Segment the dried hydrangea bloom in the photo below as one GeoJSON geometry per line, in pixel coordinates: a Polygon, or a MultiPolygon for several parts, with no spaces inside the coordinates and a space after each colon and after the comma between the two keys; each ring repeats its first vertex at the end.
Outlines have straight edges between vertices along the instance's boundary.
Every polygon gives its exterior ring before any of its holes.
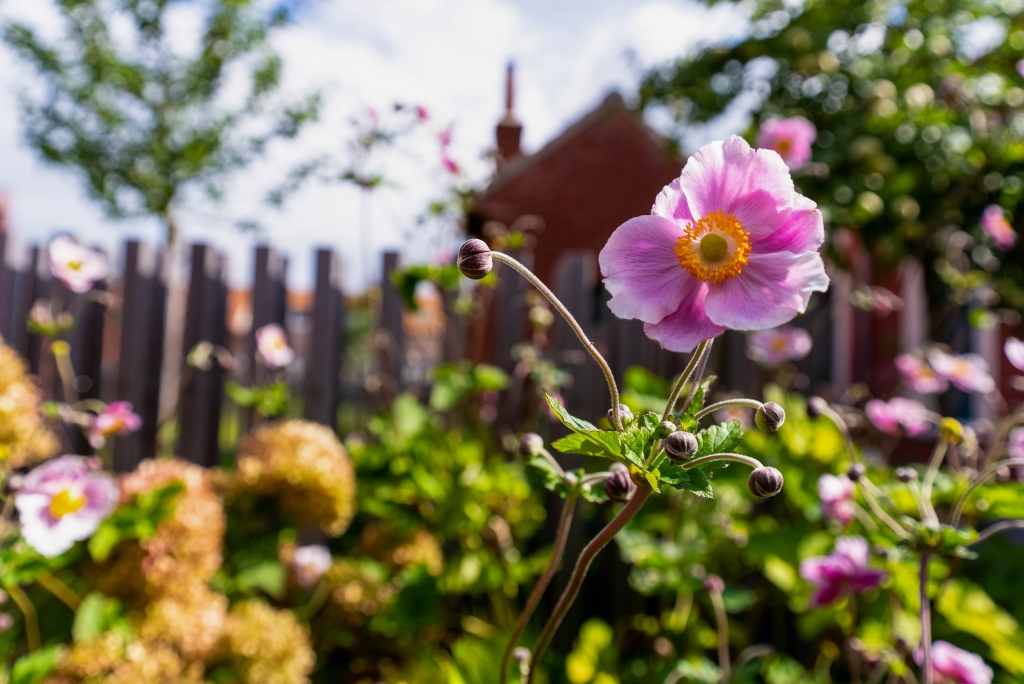
{"type": "Polygon", "coordinates": [[[680,176],[658,195],[650,215],[633,218],[617,228],[598,257],[605,285],[612,296],[608,306],[617,317],[644,320],[646,334],[670,351],[691,352],[700,341],[717,336],[727,329],[762,330],[783,325],[805,310],[813,292],[826,291],[829,281],[818,249],[824,240],[823,218],[815,203],[797,192],[784,161],[771,150],[753,150],[742,138],[736,137],[706,145],[690,158],[680,176]]]}
{"type": "Polygon", "coordinates": [[[750,334],[747,341],[747,356],[756,362],[770,368],[778,367],[787,362],[805,358],[811,350],[813,345],[813,340],[806,330],[793,326],[783,326],[775,329],[758,331],[750,334]]]}
{"type": "Polygon", "coordinates": [[[312,672],[315,662],[315,657],[307,628],[298,623],[293,613],[287,610],[277,610],[258,600],[248,600],[235,605],[229,614],[224,633],[224,655],[231,663],[241,682],[245,684],[303,684],[309,681],[308,675],[312,672]]]}
{"type": "Polygon", "coordinates": [[[44,684],[82,684],[95,682],[105,684],[204,684],[204,667],[199,662],[187,663],[171,648],[165,644],[132,638],[126,638],[117,632],[108,632],[93,640],[73,645],[59,660],[53,673],[44,680],[44,684]]]}
{"type": "MultiPolygon", "coordinates": [[[[154,490],[179,481],[186,486],[177,501],[174,514],[159,525],[155,535],[138,543],[143,552],[138,570],[145,580],[147,592],[151,594],[184,593],[197,584],[208,582],[221,566],[226,522],[220,497],[214,489],[208,473],[201,467],[176,459],[153,459],[142,462],[137,470],[123,477],[121,483],[122,499],[127,500],[137,494],[154,490]]],[[[132,563],[138,557],[125,551],[116,562],[132,563]]],[[[112,595],[123,595],[117,585],[101,590],[112,595]]],[[[113,578],[120,575],[115,567],[110,574],[113,578]]],[[[101,584],[104,577],[105,571],[100,574],[101,584]]]]}
{"type": "Polygon", "coordinates": [[[876,399],[869,400],[865,407],[865,413],[874,426],[882,432],[892,435],[899,435],[901,427],[908,436],[916,436],[922,434],[928,430],[931,424],[928,411],[924,405],[917,401],[900,397],[895,397],[887,402],[876,399]]]}
{"type": "Polygon", "coordinates": [[[980,354],[948,354],[937,349],[929,351],[928,359],[934,371],[951,382],[954,386],[963,391],[988,394],[996,390],[995,382],[989,372],[988,362],[980,354]]]}
{"type": "Polygon", "coordinates": [[[770,119],[763,122],[759,128],[757,143],[758,147],[769,149],[778,153],[790,168],[794,170],[804,166],[812,158],[812,146],[817,137],[816,128],[810,121],[803,117],[792,117],[784,119],[770,119]]]}
{"type": "Polygon", "coordinates": [[[387,582],[386,568],[377,563],[356,561],[349,559],[338,559],[325,575],[325,580],[332,586],[329,603],[325,609],[330,623],[354,627],[358,627],[384,607],[397,593],[396,587],[387,582]]]}
{"type": "Polygon", "coordinates": [[[51,457],[57,453],[59,446],[57,438],[45,427],[40,411],[40,391],[29,376],[26,364],[14,349],[5,344],[0,337],[0,460],[15,469],[29,466],[51,457]]]}
{"type": "Polygon", "coordinates": [[[886,576],[883,571],[870,567],[869,548],[866,540],[859,536],[837,538],[834,551],[829,556],[809,558],[801,562],[800,575],[816,587],[809,599],[809,604],[813,607],[820,607],[831,603],[846,594],[862,594],[879,586],[886,576]]]}
{"type": "Polygon", "coordinates": [[[301,525],[317,525],[328,535],[337,536],[346,530],[355,512],[355,473],[351,462],[343,447],[329,428],[308,421],[292,420],[263,427],[248,435],[240,442],[237,458],[237,486],[240,490],[278,497],[283,511],[301,525]]]}
{"type": "Polygon", "coordinates": [[[945,391],[948,387],[948,380],[933,369],[929,364],[913,355],[909,354],[900,354],[895,358],[894,365],[901,375],[905,384],[914,391],[923,394],[940,393],[945,391]]]}
{"type": "Polygon", "coordinates": [[[213,591],[201,583],[195,583],[182,592],[158,597],[145,606],[143,616],[137,627],[139,635],[148,641],[165,643],[188,660],[206,661],[215,655],[220,644],[227,617],[228,601],[226,597],[213,591]]]}
{"type": "Polygon", "coordinates": [[[71,291],[80,294],[89,291],[95,283],[108,275],[109,267],[106,256],[100,252],[94,251],[80,245],[70,237],[62,236],[53,240],[49,246],[50,272],[71,291]]]}
{"type": "Polygon", "coordinates": [[[984,233],[990,237],[999,249],[1007,250],[1013,247],[1017,239],[1017,235],[1006,218],[1003,209],[998,205],[989,205],[985,210],[980,221],[980,225],[984,233]]]}
{"type": "Polygon", "coordinates": [[[444,569],[444,554],[437,540],[428,530],[421,528],[402,533],[386,521],[366,526],[360,538],[359,548],[365,554],[381,562],[397,567],[403,567],[411,565],[424,565],[431,575],[439,576],[444,569]]]}

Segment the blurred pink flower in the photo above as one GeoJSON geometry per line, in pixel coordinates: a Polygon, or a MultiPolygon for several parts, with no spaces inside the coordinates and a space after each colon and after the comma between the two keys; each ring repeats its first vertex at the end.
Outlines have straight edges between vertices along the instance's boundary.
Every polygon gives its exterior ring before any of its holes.
{"type": "Polygon", "coordinates": [[[299,547],[295,550],[292,563],[299,585],[307,589],[316,585],[324,574],[331,568],[333,560],[329,550],[323,545],[316,544],[299,547]]]}
{"type": "Polygon", "coordinates": [[[291,364],[295,357],[294,350],[288,345],[283,328],[277,324],[268,324],[258,329],[255,334],[258,354],[266,366],[273,368],[282,368],[291,364]]]}
{"type": "Polygon", "coordinates": [[[797,169],[805,165],[812,158],[812,145],[816,139],[816,130],[813,124],[804,117],[793,117],[785,119],[770,119],[763,122],[758,133],[757,143],[758,147],[769,149],[777,152],[791,169],[797,169]]]}
{"type": "Polygon", "coordinates": [[[924,394],[940,393],[945,391],[948,387],[948,380],[938,374],[925,362],[910,354],[901,354],[896,357],[894,365],[901,374],[906,385],[916,392],[924,394]]]}
{"type": "Polygon", "coordinates": [[[366,112],[367,116],[370,120],[371,128],[375,130],[379,127],[380,117],[378,112],[375,108],[371,107],[367,107],[366,112]]]}
{"type": "Polygon", "coordinates": [[[810,607],[819,607],[827,605],[848,593],[861,594],[878,587],[886,576],[883,571],[870,567],[868,543],[862,536],[838,537],[833,553],[828,556],[809,558],[801,562],[800,573],[802,577],[813,584],[815,588],[809,600],[810,607]]]}
{"type": "Polygon", "coordinates": [[[114,435],[123,435],[140,429],[142,422],[141,417],[133,411],[132,403],[119,401],[109,403],[104,411],[93,418],[89,427],[89,441],[93,448],[99,449],[106,443],[106,439],[114,435]]]}
{"type": "Polygon", "coordinates": [[[798,360],[807,356],[813,345],[812,339],[806,330],[793,326],[784,326],[774,329],[758,331],[748,335],[747,344],[747,354],[749,358],[763,365],[770,367],[777,367],[788,361],[798,360]]]}
{"type": "Polygon", "coordinates": [[[819,479],[817,488],[821,504],[822,516],[828,520],[836,520],[845,526],[852,522],[855,516],[854,501],[855,488],[853,482],[845,475],[836,476],[829,474],[823,474],[819,479]]]}
{"type": "Polygon", "coordinates": [[[454,175],[460,173],[460,167],[458,163],[449,156],[446,152],[442,151],[441,158],[441,164],[448,172],[454,175]]]}
{"type": "Polygon", "coordinates": [[[1005,216],[1003,209],[997,205],[988,205],[983,214],[980,223],[982,229],[995,243],[998,248],[1004,250],[1010,249],[1015,244],[1017,236],[1011,225],[1005,216]]]}
{"type": "MultiPolygon", "coordinates": [[[[985,664],[984,660],[976,654],[966,651],[944,641],[937,641],[932,643],[932,673],[935,684],[991,684],[993,677],[993,670],[985,664]]],[[[917,664],[922,665],[923,654],[920,648],[915,651],[914,657],[917,664]]]]}
{"type": "Polygon", "coordinates": [[[941,376],[952,382],[954,386],[966,392],[974,392],[987,394],[995,391],[995,382],[989,373],[988,363],[979,354],[968,354],[960,355],[948,354],[936,349],[929,351],[928,360],[933,370],[941,376]]]}
{"type": "Polygon", "coordinates": [[[446,148],[451,144],[452,140],[452,125],[450,124],[440,132],[439,131],[438,138],[442,148],[446,148]]]}
{"type": "Polygon", "coordinates": [[[917,401],[900,397],[894,397],[887,402],[876,399],[869,400],[865,407],[865,412],[870,421],[881,431],[893,435],[899,435],[901,426],[908,436],[914,436],[924,433],[929,427],[928,412],[924,405],[917,401]]]}
{"type": "Polygon", "coordinates": [[[13,626],[14,622],[13,616],[8,613],[0,613],[0,633],[6,632],[8,630],[13,626]]]}
{"type": "Polygon", "coordinates": [[[1012,365],[1017,369],[1024,372],[1024,341],[1013,337],[1008,337],[1004,345],[1004,351],[1006,356],[1012,365]]]}
{"type": "Polygon", "coordinates": [[[417,117],[418,121],[423,122],[429,121],[430,117],[429,111],[425,107],[421,105],[416,105],[414,109],[417,117]]]}
{"type": "Polygon", "coordinates": [[[62,554],[73,546],[75,542],[88,538],[116,506],[119,498],[119,488],[113,478],[106,473],[93,471],[84,457],[72,455],[65,455],[40,465],[25,476],[15,499],[21,525],[21,533],[27,544],[44,556],[53,557],[62,554]]]}
{"type": "Polygon", "coordinates": [[[689,159],[679,178],[661,190],[649,215],[633,218],[617,228],[600,253],[599,260],[606,287],[613,296],[608,305],[615,316],[645,321],[645,333],[669,351],[691,352],[700,341],[719,335],[727,329],[762,330],[783,325],[805,310],[812,292],[826,290],[829,282],[818,249],[824,238],[822,216],[814,202],[796,192],[787,168],[778,155],[766,150],[754,150],[741,138],[735,137],[705,145],[689,159]]]}
{"type": "Polygon", "coordinates": [[[1017,427],[1010,431],[1007,440],[1007,450],[1009,458],[1024,458],[1024,427],[1017,427]]]}
{"type": "Polygon", "coordinates": [[[105,255],[82,246],[69,237],[61,236],[54,239],[49,246],[50,272],[72,292],[80,294],[89,291],[95,283],[108,275],[109,269],[105,255]]]}

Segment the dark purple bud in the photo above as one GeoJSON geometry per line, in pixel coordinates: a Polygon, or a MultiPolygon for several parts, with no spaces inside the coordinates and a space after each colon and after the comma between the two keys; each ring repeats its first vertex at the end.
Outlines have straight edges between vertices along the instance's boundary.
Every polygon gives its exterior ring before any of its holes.
{"type": "Polygon", "coordinates": [[[491,272],[493,264],[490,248],[480,239],[470,239],[463,243],[458,253],[457,264],[461,272],[468,278],[479,281],[491,272]]]}
{"type": "Polygon", "coordinates": [[[703,586],[706,591],[710,593],[718,593],[720,594],[724,591],[725,587],[723,579],[719,576],[714,574],[708,574],[703,581],[703,586]]]}
{"type": "Polygon", "coordinates": [[[820,396],[813,396],[807,399],[807,414],[809,418],[816,418],[822,415],[828,407],[828,403],[820,396]]]}
{"type": "Polygon", "coordinates": [[[519,454],[524,458],[528,458],[539,455],[544,446],[544,441],[537,433],[528,433],[523,435],[519,445],[519,454]]]}
{"type": "Polygon", "coordinates": [[[637,488],[630,476],[629,470],[620,464],[614,464],[619,467],[612,466],[610,476],[604,480],[604,485],[605,491],[608,497],[613,501],[624,503],[629,501],[635,493],[637,488]]]}
{"type": "Polygon", "coordinates": [[[866,475],[866,469],[864,465],[859,463],[855,463],[850,466],[847,473],[848,478],[853,482],[857,482],[866,475]]]}
{"type": "Polygon", "coordinates": [[[761,467],[753,470],[748,479],[748,489],[756,496],[762,498],[772,497],[778,494],[783,488],[784,480],[782,473],[774,467],[761,467]]]}
{"type": "MultiPolygon", "coordinates": [[[[625,424],[631,422],[634,417],[629,407],[623,404],[619,404],[619,416],[622,423],[625,424]]],[[[607,411],[607,416],[610,423],[615,424],[612,408],[607,411]]]]}
{"type": "Polygon", "coordinates": [[[781,406],[773,402],[769,402],[762,405],[757,411],[755,415],[755,423],[761,431],[768,433],[775,433],[782,426],[785,421],[785,411],[781,406]]]}
{"type": "Polygon", "coordinates": [[[675,431],[666,438],[664,442],[665,449],[668,457],[674,461],[684,461],[694,456],[698,449],[698,443],[696,437],[691,433],[684,431],[675,431]]]}

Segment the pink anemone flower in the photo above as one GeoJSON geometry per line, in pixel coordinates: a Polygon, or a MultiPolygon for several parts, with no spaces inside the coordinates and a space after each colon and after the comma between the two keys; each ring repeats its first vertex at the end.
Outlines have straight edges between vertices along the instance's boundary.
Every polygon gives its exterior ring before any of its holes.
{"type": "Polygon", "coordinates": [[[783,326],[775,329],[758,331],[750,334],[747,341],[747,354],[749,358],[767,367],[777,367],[788,361],[793,361],[801,359],[807,356],[813,345],[812,339],[806,330],[793,326],[783,326]]]}
{"type": "Polygon", "coordinates": [[[809,601],[811,607],[820,607],[830,604],[845,594],[861,594],[878,587],[887,575],[883,571],[870,567],[868,542],[861,536],[839,537],[835,544],[835,550],[829,556],[809,558],[801,562],[800,575],[815,586],[809,601]]]}
{"type": "Polygon", "coordinates": [[[916,436],[928,431],[930,424],[929,413],[925,406],[917,401],[900,397],[894,397],[887,402],[876,399],[869,400],[865,407],[865,413],[874,426],[882,432],[893,435],[899,435],[901,426],[908,436],[916,436]]]}
{"type": "Polygon", "coordinates": [[[966,392],[975,392],[985,394],[993,392],[996,388],[994,379],[989,373],[989,366],[982,356],[975,354],[966,354],[962,355],[948,354],[934,348],[929,354],[929,361],[935,372],[951,381],[956,387],[966,392]]]}
{"type": "Polygon", "coordinates": [[[109,267],[105,255],[82,246],[69,237],[61,236],[54,239],[49,246],[50,272],[72,292],[79,294],[89,291],[95,283],[108,275],[109,267]]]}
{"type": "Polygon", "coordinates": [[[1008,337],[1004,345],[1004,351],[1007,358],[1016,369],[1024,372],[1024,341],[1013,337],[1008,337]]]}
{"type": "Polygon", "coordinates": [[[118,401],[109,403],[105,410],[92,419],[89,429],[89,441],[93,448],[99,449],[106,443],[106,439],[115,435],[123,435],[139,430],[142,424],[141,416],[133,412],[133,405],[129,402],[118,401]]]}
{"type": "Polygon", "coordinates": [[[333,560],[329,550],[323,545],[316,544],[299,547],[295,550],[292,563],[299,585],[307,589],[315,586],[322,576],[331,568],[333,560]]]}
{"type": "Polygon", "coordinates": [[[255,334],[258,354],[268,368],[282,368],[291,364],[295,357],[294,350],[288,345],[283,328],[277,324],[268,324],[258,329],[255,334]]]}
{"type": "Polygon", "coordinates": [[[600,253],[599,261],[606,288],[613,295],[608,306],[617,317],[644,320],[646,334],[670,351],[691,352],[700,341],[717,336],[727,329],[762,330],[783,325],[805,310],[812,293],[826,291],[829,281],[817,250],[824,238],[822,216],[814,202],[796,192],[784,161],[771,150],[753,150],[742,137],[707,144],[689,159],[680,177],[661,191],[649,215],[633,218],[618,227],[600,253]]]}
{"type": "MultiPolygon", "coordinates": [[[[991,684],[994,674],[993,670],[988,666],[980,656],[954,646],[944,641],[937,641],[932,643],[932,673],[935,684],[991,684]]],[[[920,666],[923,660],[923,654],[919,648],[915,653],[915,659],[920,666]]]]}
{"type": "Polygon", "coordinates": [[[818,492],[821,503],[822,514],[825,519],[838,521],[844,526],[852,522],[855,516],[854,500],[855,488],[853,482],[845,475],[836,476],[829,474],[823,474],[818,481],[818,492]]]}
{"type": "Polygon", "coordinates": [[[1012,248],[1018,236],[1005,216],[1003,209],[997,205],[989,205],[984,211],[980,223],[983,232],[990,237],[999,249],[1005,250],[1012,248]]]}
{"type": "Polygon", "coordinates": [[[1010,431],[1007,440],[1007,450],[1009,458],[1024,458],[1024,427],[1017,427],[1010,431]]]}
{"type": "Polygon", "coordinates": [[[924,394],[942,393],[948,388],[948,380],[934,371],[927,363],[910,354],[900,354],[895,358],[894,365],[901,375],[906,385],[916,392],[924,394]]]}
{"type": "Polygon", "coordinates": [[[757,140],[758,147],[769,149],[777,152],[791,169],[795,170],[805,165],[812,158],[812,147],[817,135],[815,126],[808,120],[802,117],[793,117],[784,119],[770,119],[763,122],[760,127],[757,140]]]}
{"type": "Polygon", "coordinates": [[[15,499],[21,525],[21,533],[27,544],[45,557],[55,557],[70,549],[75,543],[90,537],[118,503],[120,489],[110,475],[92,470],[87,459],[73,455],[65,455],[40,465],[25,476],[15,499]]]}

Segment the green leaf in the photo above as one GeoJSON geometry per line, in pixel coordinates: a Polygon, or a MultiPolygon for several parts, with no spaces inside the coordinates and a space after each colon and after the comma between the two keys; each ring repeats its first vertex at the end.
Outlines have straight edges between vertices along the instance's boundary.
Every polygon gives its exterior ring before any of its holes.
{"type": "Polygon", "coordinates": [[[15,662],[11,671],[10,684],[38,684],[53,671],[59,658],[63,655],[65,649],[64,645],[57,644],[44,647],[19,659],[15,662]]]}
{"type": "Polygon", "coordinates": [[[565,484],[561,475],[551,462],[545,457],[541,455],[532,456],[526,464],[537,469],[544,475],[544,485],[546,489],[553,491],[557,490],[560,485],[565,484]]]}
{"type": "Polygon", "coordinates": [[[278,560],[266,560],[242,571],[235,577],[235,584],[238,590],[247,594],[251,593],[255,590],[260,590],[272,597],[279,598],[283,595],[286,574],[283,566],[278,560]]]}
{"type": "Polygon", "coordinates": [[[548,405],[552,411],[558,418],[563,425],[574,432],[595,432],[600,430],[596,426],[584,420],[576,418],[570,414],[561,404],[558,400],[545,392],[545,397],[548,405]]]}
{"type": "Polygon", "coordinates": [[[178,480],[156,489],[138,494],[127,503],[121,506],[99,526],[88,542],[88,549],[93,561],[103,562],[119,542],[126,539],[148,539],[155,533],[159,524],[173,515],[179,496],[184,490],[184,484],[178,480]]]}
{"type": "Polygon", "coordinates": [[[662,467],[660,474],[661,481],[677,489],[684,489],[706,498],[713,498],[713,490],[710,479],[704,471],[698,468],[684,469],[680,465],[671,464],[662,467]]]}
{"type": "Polygon", "coordinates": [[[122,619],[122,605],[120,601],[105,596],[101,593],[94,591],[84,597],[76,612],[72,630],[72,635],[75,643],[83,643],[91,641],[110,629],[112,625],[122,619]]]}
{"type": "Polygon", "coordinates": [[[700,383],[694,396],[686,410],[687,413],[694,414],[700,411],[704,406],[710,386],[717,380],[717,376],[709,375],[704,378],[700,383]]]}
{"type": "Polygon", "coordinates": [[[632,463],[638,467],[642,468],[644,459],[647,454],[655,433],[653,429],[636,424],[633,424],[623,432],[618,434],[622,454],[632,463]]]}
{"type": "Polygon", "coordinates": [[[741,443],[744,432],[741,423],[736,419],[724,424],[711,426],[697,434],[698,448],[695,458],[721,453],[731,452],[741,443]]]}
{"type": "Polygon", "coordinates": [[[618,433],[611,431],[590,431],[573,433],[552,442],[550,447],[562,453],[576,454],[609,458],[618,458],[621,453],[618,438],[618,433]]]}

